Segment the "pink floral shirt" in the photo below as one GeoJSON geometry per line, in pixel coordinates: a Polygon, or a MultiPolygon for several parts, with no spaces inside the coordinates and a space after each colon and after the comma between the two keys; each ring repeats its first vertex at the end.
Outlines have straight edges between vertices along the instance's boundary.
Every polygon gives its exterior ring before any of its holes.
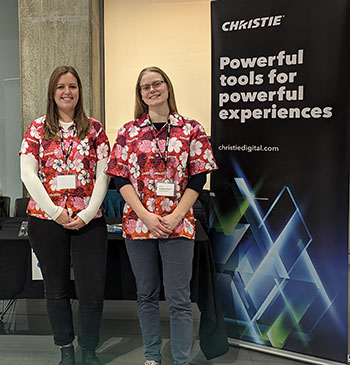
{"type": "MultiPolygon", "coordinates": [[[[73,125],[69,127],[67,131],[63,131],[64,149],[65,147],[66,154],[73,139],[72,149],[68,159],[69,171],[65,167],[65,159],[62,152],[61,141],[59,135],[57,140],[48,140],[44,139],[44,131],[45,117],[40,117],[32,122],[25,135],[22,142],[20,153],[33,156],[38,162],[38,176],[51,199],[55,205],[67,208],[69,214],[73,217],[80,211],[84,209],[88,206],[94,186],[96,167],[97,161],[101,160],[108,157],[110,149],[107,137],[101,123],[93,118],[89,118],[90,124],[90,129],[89,133],[83,140],[79,141],[76,134],[73,125]],[[76,189],[57,189],[57,175],[63,175],[71,174],[75,175],[76,185],[76,189]]],[[[47,215],[36,203],[31,197],[27,209],[27,213],[32,216],[44,219],[50,219],[47,215]]],[[[102,206],[97,213],[95,218],[102,216],[102,206]]]]}
{"type": "MultiPolygon", "coordinates": [[[[178,204],[186,188],[190,176],[205,172],[212,172],[218,168],[216,164],[208,138],[203,127],[197,122],[174,113],[168,118],[171,126],[168,149],[168,156],[166,166],[158,152],[156,138],[158,138],[158,146],[164,158],[168,129],[167,123],[160,131],[154,130],[147,114],[138,119],[125,124],[119,131],[110,158],[107,169],[107,173],[113,176],[120,176],[129,179],[142,203],[149,211],[163,216],[172,212],[178,204]],[[157,196],[156,191],[156,182],[171,179],[175,184],[175,196],[157,196]]],[[[123,234],[126,239],[145,239],[154,238],[146,226],[138,217],[128,204],[125,204],[123,215],[123,234]]],[[[183,237],[193,239],[195,234],[195,223],[192,207],[168,238],[183,237]]]]}

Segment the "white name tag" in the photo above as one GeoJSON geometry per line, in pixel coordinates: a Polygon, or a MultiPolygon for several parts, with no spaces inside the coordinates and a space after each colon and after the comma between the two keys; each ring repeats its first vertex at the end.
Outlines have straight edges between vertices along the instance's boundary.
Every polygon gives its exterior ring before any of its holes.
{"type": "Polygon", "coordinates": [[[76,180],[75,175],[58,175],[57,178],[57,186],[58,190],[65,189],[75,189],[76,187],[76,180]]]}
{"type": "Polygon", "coordinates": [[[169,182],[164,183],[158,182],[156,192],[157,196],[171,196],[171,197],[175,196],[175,183],[169,182]]]}

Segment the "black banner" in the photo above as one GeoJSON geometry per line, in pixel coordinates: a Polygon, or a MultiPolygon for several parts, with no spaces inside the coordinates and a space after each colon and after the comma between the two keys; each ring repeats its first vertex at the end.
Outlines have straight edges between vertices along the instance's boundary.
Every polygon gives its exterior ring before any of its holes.
{"type": "Polygon", "coordinates": [[[347,349],[348,195],[348,167],[349,27],[348,0],[234,0],[212,2],[212,145],[220,170],[212,175],[211,189],[214,193],[211,226],[211,234],[228,330],[231,337],[277,348],[346,363],[347,349]]]}

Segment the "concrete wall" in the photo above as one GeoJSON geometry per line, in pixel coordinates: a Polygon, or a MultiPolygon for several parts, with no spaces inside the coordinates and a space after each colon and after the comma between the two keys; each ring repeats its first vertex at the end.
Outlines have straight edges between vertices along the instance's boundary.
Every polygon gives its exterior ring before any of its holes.
{"type": "Polygon", "coordinates": [[[82,80],[84,103],[87,114],[101,120],[103,115],[101,99],[100,40],[100,0],[81,0],[77,1],[65,0],[19,0],[19,34],[20,56],[21,88],[23,131],[27,129],[32,120],[44,114],[46,109],[47,91],[48,80],[54,68],[60,65],[71,65],[76,68],[82,80]]]}
{"type": "Polygon", "coordinates": [[[0,128],[0,188],[3,192],[3,195],[11,197],[11,211],[13,211],[14,200],[22,195],[22,187],[19,176],[19,164],[18,153],[21,137],[20,88],[18,26],[17,0],[1,0],[0,23],[0,128]]]}

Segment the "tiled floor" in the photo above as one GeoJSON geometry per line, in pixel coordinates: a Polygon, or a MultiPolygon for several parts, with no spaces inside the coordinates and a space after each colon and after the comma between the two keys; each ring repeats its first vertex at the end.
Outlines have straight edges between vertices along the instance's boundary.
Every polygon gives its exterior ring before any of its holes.
{"type": "MultiPolygon", "coordinates": [[[[5,317],[3,323],[0,322],[0,365],[57,365],[59,361],[59,352],[53,344],[45,307],[44,300],[18,300],[5,317]]],[[[99,357],[103,364],[128,365],[142,365],[144,360],[142,343],[139,326],[136,316],[136,304],[132,302],[106,301],[104,312],[101,335],[101,343],[97,351],[99,357]]],[[[194,306],[195,328],[193,346],[191,354],[191,365],[223,365],[227,364],[244,365],[301,365],[305,363],[231,346],[228,353],[208,362],[201,353],[197,337],[199,313],[194,306]]],[[[164,339],[162,354],[162,365],[172,365],[169,341],[169,328],[167,319],[168,313],[164,302],[162,304],[161,312],[162,326],[162,332],[164,339]]],[[[80,350],[77,346],[76,350],[77,364],[80,364],[80,350]]],[[[77,303],[73,302],[74,311],[76,311],[77,303]]],[[[2,308],[0,304],[0,313],[2,308]]]]}

